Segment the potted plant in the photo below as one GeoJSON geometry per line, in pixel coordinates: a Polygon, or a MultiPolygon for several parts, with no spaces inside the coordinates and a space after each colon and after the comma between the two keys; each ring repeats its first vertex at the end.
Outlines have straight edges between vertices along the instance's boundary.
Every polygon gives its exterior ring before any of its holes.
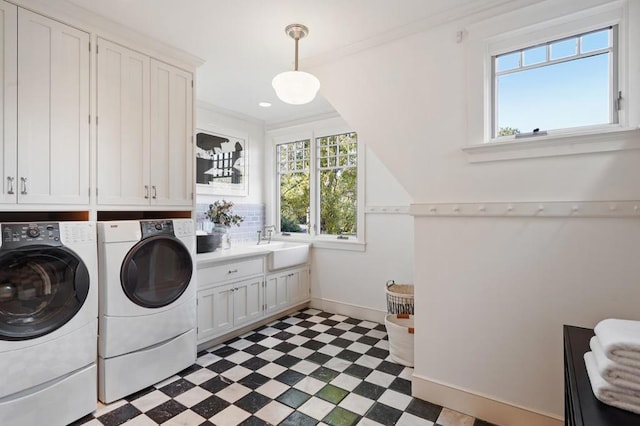
{"type": "Polygon", "coordinates": [[[216,201],[212,204],[209,205],[209,208],[205,215],[215,226],[221,226],[228,228],[233,225],[240,226],[240,223],[245,219],[238,215],[234,214],[232,210],[234,205],[232,201],[227,201],[223,199],[222,201],[216,201]]]}
{"type": "Polygon", "coordinates": [[[209,209],[205,212],[204,217],[213,223],[213,228],[209,235],[198,236],[197,241],[197,252],[199,253],[215,251],[218,248],[230,248],[229,236],[227,232],[232,225],[240,226],[244,219],[243,217],[233,213],[233,202],[222,199],[215,202],[209,205],[209,209]]]}

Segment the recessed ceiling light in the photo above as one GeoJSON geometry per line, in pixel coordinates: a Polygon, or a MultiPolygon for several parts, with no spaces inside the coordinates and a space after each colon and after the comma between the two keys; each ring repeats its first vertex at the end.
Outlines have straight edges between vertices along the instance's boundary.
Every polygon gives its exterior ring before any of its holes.
{"type": "Polygon", "coordinates": [[[259,106],[262,107],[267,108],[272,106],[272,104],[268,102],[259,102],[259,106]]]}

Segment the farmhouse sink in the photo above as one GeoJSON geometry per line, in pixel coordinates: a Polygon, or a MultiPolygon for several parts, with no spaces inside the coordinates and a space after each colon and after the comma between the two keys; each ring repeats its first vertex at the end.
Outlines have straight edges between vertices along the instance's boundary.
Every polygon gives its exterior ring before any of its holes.
{"type": "Polygon", "coordinates": [[[309,258],[309,244],[304,243],[282,242],[273,242],[269,244],[258,246],[263,249],[268,249],[270,252],[267,257],[267,267],[269,271],[286,268],[302,264],[307,263],[309,258]]]}

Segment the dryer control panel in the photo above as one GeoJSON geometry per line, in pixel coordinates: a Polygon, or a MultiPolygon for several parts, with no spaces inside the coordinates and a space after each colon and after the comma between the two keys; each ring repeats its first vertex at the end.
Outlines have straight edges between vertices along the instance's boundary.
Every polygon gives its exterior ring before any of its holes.
{"type": "Polygon", "coordinates": [[[13,249],[26,246],[35,245],[62,246],[60,239],[60,228],[58,223],[39,223],[10,223],[1,225],[2,245],[2,249],[13,249]]]}
{"type": "Polygon", "coordinates": [[[140,223],[142,234],[142,239],[147,238],[158,235],[166,235],[175,236],[173,224],[173,220],[151,220],[149,221],[141,221],[140,223]]]}

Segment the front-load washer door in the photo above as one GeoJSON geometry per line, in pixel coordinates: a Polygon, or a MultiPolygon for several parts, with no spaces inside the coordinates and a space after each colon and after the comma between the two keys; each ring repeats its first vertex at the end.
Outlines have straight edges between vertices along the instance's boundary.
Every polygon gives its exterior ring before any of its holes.
{"type": "Polygon", "coordinates": [[[0,251],[0,340],[26,340],[36,338],[50,333],[67,323],[81,308],[87,298],[90,282],[89,273],[83,261],[70,249],[62,247],[39,246],[35,245],[23,248],[0,251]]]}
{"type": "Polygon", "coordinates": [[[121,280],[123,291],[130,300],[140,306],[147,308],[159,308],[169,305],[178,299],[185,291],[190,283],[193,271],[193,264],[191,256],[184,244],[173,236],[159,235],[144,239],[134,246],[128,253],[123,262],[121,270],[121,280]]]}

